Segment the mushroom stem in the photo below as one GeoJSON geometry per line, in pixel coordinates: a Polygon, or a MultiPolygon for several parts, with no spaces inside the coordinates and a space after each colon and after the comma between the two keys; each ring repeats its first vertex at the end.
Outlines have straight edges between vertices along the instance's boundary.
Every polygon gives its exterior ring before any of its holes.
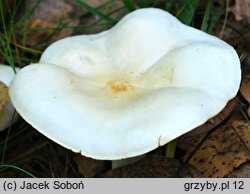
{"type": "Polygon", "coordinates": [[[135,162],[143,158],[145,155],[142,155],[134,157],[118,160],[112,160],[112,169],[113,169],[127,165],[135,162]]]}
{"type": "Polygon", "coordinates": [[[1,131],[7,128],[17,120],[18,116],[18,114],[14,114],[15,110],[10,100],[8,92],[9,90],[9,86],[11,82],[15,75],[15,74],[12,68],[11,67],[6,65],[0,64],[0,131],[1,131]]]}

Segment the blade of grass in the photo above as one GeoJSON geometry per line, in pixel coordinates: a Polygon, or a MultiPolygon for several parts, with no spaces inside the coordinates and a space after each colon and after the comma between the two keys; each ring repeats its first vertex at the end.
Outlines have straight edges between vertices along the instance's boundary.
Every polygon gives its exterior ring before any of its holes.
{"type": "Polygon", "coordinates": [[[14,165],[6,164],[2,164],[1,163],[0,168],[11,168],[16,169],[24,173],[33,178],[38,178],[35,176],[29,172],[21,168],[14,165]]]}
{"type": "Polygon", "coordinates": [[[159,7],[164,7],[164,3],[166,3],[166,0],[135,0],[135,3],[141,7],[139,8],[148,7],[157,7],[161,6],[159,7]]]}
{"type": "Polygon", "coordinates": [[[176,15],[179,20],[188,25],[190,25],[193,20],[195,13],[196,10],[198,6],[199,2],[199,0],[188,0],[182,7],[178,9],[178,11],[176,15]]]}
{"type": "Polygon", "coordinates": [[[3,10],[2,1],[2,0],[0,2],[0,10],[1,14],[0,14],[3,30],[3,37],[0,38],[1,44],[3,48],[2,49],[3,52],[2,53],[5,59],[11,66],[15,74],[16,72],[14,60],[12,53],[13,52],[11,48],[10,43],[11,36],[14,36],[13,32],[14,30],[14,20],[17,12],[18,6],[19,4],[20,6],[20,2],[17,3],[15,0],[11,10],[9,3],[11,2],[7,1],[6,2],[7,9],[9,13],[10,14],[5,17],[9,17],[8,30],[7,27],[3,10]]]}
{"type": "MultiPolygon", "coordinates": [[[[14,148],[19,145],[22,144],[33,135],[37,135],[36,134],[33,130],[24,130],[24,131],[17,135],[14,135],[12,138],[10,134],[5,136],[9,136],[8,139],[8,149],[10,149],[14,148]]],[[[6,150],[5,145],[6,141],[2,142],[1,141],[0,148],[0,154],[1,152],[3,156],[4,155],[6,151],[4,150],[6,150]]],[[[7,132],[8,134],[8,131],[7,132]]]]}
{"type": "Polygon", "coordinates": [[[103,13],[97,9],[93,7],[92,7],[88,4],[80,0],[74,0],[74,2],[78,4],[80,7],[85,9],[89,12],[99,17],[104,20],[109,21],[107,22],[112,22],[114,25],[117,21],[107,15],[103,13]]]}
{"type": "MultiPolygon", "coordinates": [[[[16,72],[14,62],[11,49],[10,44],[10,39],[11,33],[9,34],[8,30],[7,32],[7,27],[5,21],[3,9],[2,4],[2,0],[0,2],[0,11],[1,17],[0,15],[2,22],[2,26],[4,31],[4,35],[6,42],[5,46],[3,45],[3,41],[1,37],[1,44],[3,48],[4,52],[5,59],[6,59],[11,66],[15,74],[16,72]]],[[[11,20],[14,18],[12,17],[11,17],[12,19],[11,20]]],[[[12,21],[11,24],[13,23],[12,21]]]]}
{"type": "MultiPolygon", "coordinates": [[[[18,64],[21,64],[20,54],[19,49],[20,48],[16,46],[16,38],[14,34],[14,32],[12,38],[13,36],[13,40],[14,44],[12,43],[10,44],[14,45],[14,50],[16,54],[16,57],[18,64]]],[[[15,60],[14,58],[14,62],[15,64],[15,60]]]]}
{"type": "Polygon", "coordinates": [[[170,1],[166,1],[164,8],[166,11],[171,12],[175,5],[176,5],[176,1],[174,0],[168,0],[170,1]]]}
{"type": "Polygon", "coordinates": [[[243,108],[241,108],[240,111],[244,118],[247,122],[249,125],[250,123],[250,118],[249,120],[248,116],[246,112],[248,111],[243,108]]]}
{"type": "Polygon", "coordinates": [[[69,26],[64,26],[50,27],[44,28],[46,27],[37,27],[31,28],[26,30],[26,32],[31,31],[39,31],[50,30],[52,31],[57,30],[61,30],[69,28],[69,29],[71,28],[75,29],[80,28],[89,28],[96,27],[96,25],[101,26],[109,25],[112,23],[105,23],[99,24],[96,22],[94,23],[85,25],[69,26]]]}
{"type": "Polygon", "coordinates": [[[10,64],[11,63],[11,59],[9,58],[8,51],[6,48],[8,46],[4,46],[7,44],[3,41],[3,39],[4,38],[0,37],[0,42],[2,46],[1,51],[1,53],[6,61],[10,64]]]}
{"type": "Polygon", "coordinates": [[[201,30],[205,32],[209,31],[208,30],[209,23],[210,17],[210,16],[212,12],[212,10],[211,12],[213,4],[212,0],[209,0],[204,14],[201,26],[201,30]]]}
{"type": "MultiPolygon", "coordinates": [[[[2,166],[4,163],[5,155],[7,148],[7,144],[8,142],[11,129],[11,124],[10,127],[9,126],[8,131],[6,137],[4,146],[3,151],[1,163],[2,166]]],[[[16,113],[15,110],[12,116],[11,122],[12,124],[16,113]]]]}
{"type": "Polygon", "coordinates": [[[173,159],[175,155],[176,146],[177,144],[177,139],[175,139],[173,140],[167,144],[166,151],[166,157],[171,158],[173,159]]]}
{"type": "Polygon", "coordinates": [[[135,4],[133,0],[123,0],[123,2],[125,6],[128,10],[128,11],[132,12],[132,11],[136,10],[136,8],[135,4]]]}
{"type": "MultiPolygon", "coordinates": [[[[34,4],[30,9],[31,10],[27,10],[27,8],[24,12],[24,14],[20,20],[19,19],[17,23],[21,23],[27,21],[32,15],[37,8],[41,2],[41,0],[37,0],[34,4]]],[[[27,1],[25,1],[26,3],[25,7],[27,7],[27,1]]]]}
{"type": "MultiPolygon", "coordinates": [[[[22,34],[22,38],[21,40],[23,41],[20,41],[23,46],[26,47],[27,38],[29,26],[29,21],[30,17],[34,14],[35,10],[37,9],[41,2],[41,0],[36,0],[34,4],[29,8],[30,1],[26,0],[24,2],[24,15],[22,16],[20,20],[18,20],[16,24],[18,25],[22,25],[22,31],[21,36],[22,34]]],[[[23,52],[21,57],[25,56],[23,52]]]]}
{"type": "Polygon", "coordinates": [[[245,52],[241,53],[240,57],[238,58],[240,58],[240,62],[241,62],[246,58],[247,54],[248,53],[245,52]]]}
{"type": "Polygon", "coordinates": [[[64,19],[64,15],[60,20],[56,28],[49,34],[48,35],[37,42],[35,43],[37,44],[33,44],[36,46],[48,41],[59,31],[60,31],[60,27],[62,26],[62,23],[64,19]]]}
{"type": "Polygon", "coordinates": [[[245,104],[242,102],[241,101],[239,98],[236,98],[237,103],[240,104],[240,111],[245,120],[248,124],[250,124],[250,120],[247,111],[248,113],[248,109],[246,105],[247,104],[245,104]]]}
{"type": "Polygon", "coordinates": [[[220,36],[218,37],[222,38],[226,25],[228,16],[229,8],[229,0],[226,0],[226,5],[225,18],[223,24],[222,29],[220,33],[220,36]]]}
{"type": "MultiPolygon", "coordinates": [[[[26,29],[26,33],[28,31],[41,31],[48,30],[46,31],[50,30],[52,31],[57,30],[61,30],[69,28],[70,30],[70,28],[77,29],[86,28],[84,29],[91,28],[95,28],[97,26],[101,26],[105,27],[109,26],[113,26],[115,24],[112,22],[100,23],[101,21],[101,19],[98,19],[98,20],[90,24],[84,25],[78,25],[74,26],[68,25],[63,25],[59,26],[59,25],[55,27],[46,27],[48,28],[38,27],[34,28],[26,29]]],[[[106,15],[111,16],[113,14],[114,14],[126,8],[124,7],[120,7],[122,8],[119,8],[113,11],[106,15]]],[[[104,5],[104,4],[100,6],[98,7],[103,7],[104,5]]],[[[106,2],[105,5],[107,4],[106,2]]]]}
{"type": "Polygon", "coordinates": [[[207,31],[208,33],[212,33],[213,30],[216,26],[220,20],[221,16],[222,17],[224,13],[224,11],[221,7],[219,8],[214,9],[214,7],[213,7],[211,16],[210,17],[210,23],[207,31]]]}
{"type": "Polygon", "coordinates": [[[11,44],[12,44],[16,47],[21,49],[30,53],[35,53],[42,54],[42,51],[30,48],[20,45],[17,43],[16,44],[16,40],[15,42],[11,42],[11,44]]]}

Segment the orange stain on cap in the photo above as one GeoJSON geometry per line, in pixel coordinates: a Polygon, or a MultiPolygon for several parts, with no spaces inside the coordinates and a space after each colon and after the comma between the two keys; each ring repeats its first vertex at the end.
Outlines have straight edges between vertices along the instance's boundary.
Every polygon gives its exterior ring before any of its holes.
{"type": "Polygon", "coordinates": [[[122,93],[128,92],[128,91],[133,89],[135,87],[130,84],[125,82],[111,81],[107,83],[108,87],[110,88],[112,92],[117,94],[122,93]]]}

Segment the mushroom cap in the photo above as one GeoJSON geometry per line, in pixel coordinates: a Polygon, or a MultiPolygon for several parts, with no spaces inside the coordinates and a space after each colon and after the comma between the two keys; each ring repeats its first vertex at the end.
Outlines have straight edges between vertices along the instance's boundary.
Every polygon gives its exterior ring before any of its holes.
{"type": "Polygon", "coordinates": [[[8,91],[8,87],[10,84],[12,80],[15,75],[14,72],[11,67],[6,65],[0,64],[0,131],[4,130],[17,120],[18,116],[16,113],[14,119],[11,117],[13,117],[14,111],[15,110],[9,98],[8,91]]]}
{"type": "MultiPolygon", "coordinates": [[[[8,87],[9,87],[11,82],[13,79],[15,75],[14,71],[13,71],[12,67],[8,66],[9,65],[0,64],[0,81],[8,87]]],[[[20,68],[16,68],[17,70],[20,68]]]]}
{"type": "Polygon", "coordinates": [[[30,65],[22,69],[15,78],[10,87],[10,96],[17,110],[26,121],[43,134],[63,146],[83,155],[97,159],[113,160],[131,157],[143,154],[165,144],[183,134],[202,124],[221,111],[228,101],[235,96],[239,88],[241,77],[240,62],[236,52],[230,45],[215,37],[183,24],[167,12],[154,8],[147,8],[134,11],[126,16],[115,26],[111,29],[95,35],[84,35],[69,37],[58,41],[49,46],[44,52],[39,63],[30,65]]]}

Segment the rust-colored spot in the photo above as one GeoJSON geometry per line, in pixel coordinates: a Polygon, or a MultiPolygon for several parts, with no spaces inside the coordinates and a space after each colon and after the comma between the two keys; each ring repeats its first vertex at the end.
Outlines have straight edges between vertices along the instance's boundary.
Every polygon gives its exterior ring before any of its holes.
{"type": "Polygon", "coordinates": [[[121,82],[111,81],[112,82],[108,82],[107,84],[109,88],[110,88],[112,92],[117,93],[123,93],[127,92],[135,87],[130,84],[125,82],[121,82]]]}

